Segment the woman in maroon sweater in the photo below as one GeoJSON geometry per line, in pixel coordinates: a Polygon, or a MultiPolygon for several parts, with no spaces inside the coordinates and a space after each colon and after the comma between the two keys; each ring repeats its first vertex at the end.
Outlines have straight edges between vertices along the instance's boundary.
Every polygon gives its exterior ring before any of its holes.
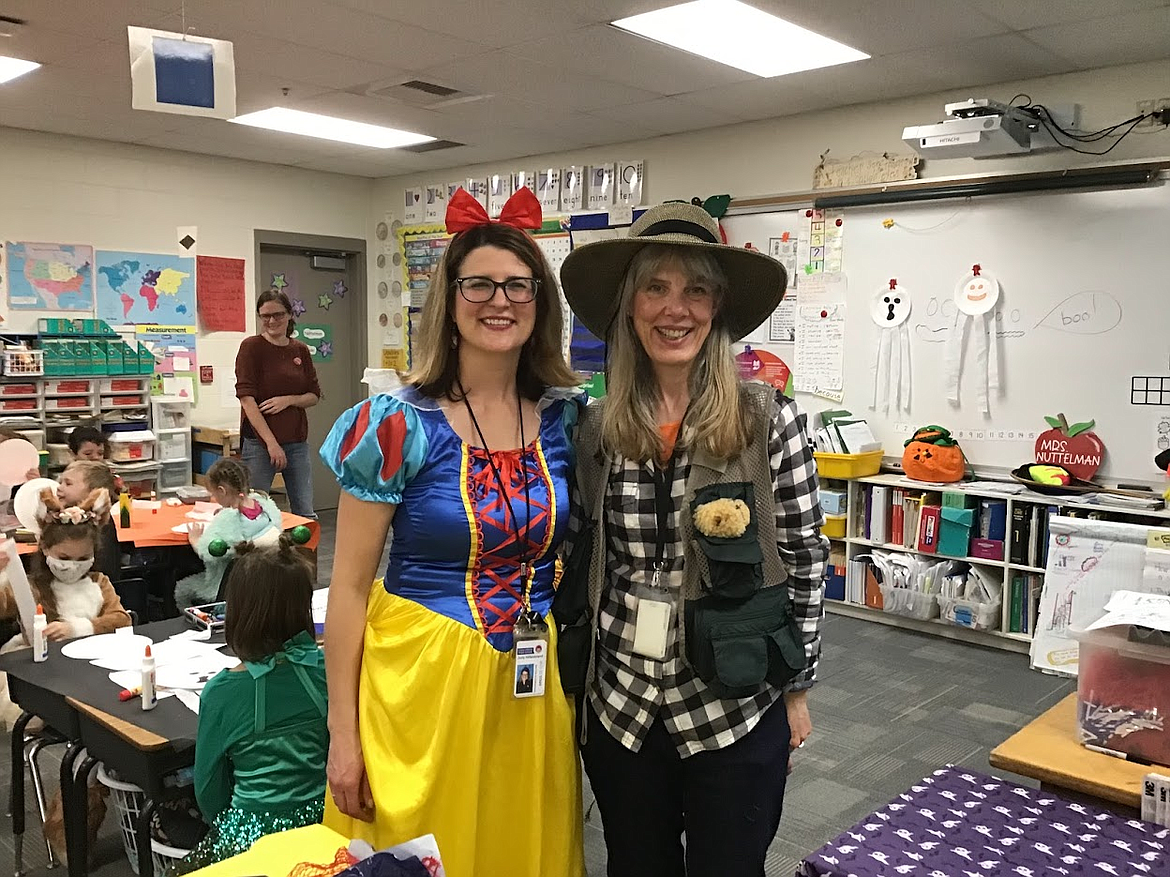
{"type": "Polygon", "coordinates": [[[314,519],[311,461],[306,410],[319,402],[321,391],[309,349],[303,342],[290,338],[294,327],[291,303],[286,293],[267,289],[257,299],[259,334],[245,339],[236,357],[236,394],[241,404],[241,455],[250,472],[252,487],[268,492],[277,471],[283,472],[291,513],[314,519]]]}

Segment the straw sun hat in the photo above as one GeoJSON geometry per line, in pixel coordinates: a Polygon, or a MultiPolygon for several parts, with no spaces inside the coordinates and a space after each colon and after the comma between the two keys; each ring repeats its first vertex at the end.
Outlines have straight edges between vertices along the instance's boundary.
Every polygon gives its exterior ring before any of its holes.
{"type": "Polygon", "coordinates": [[[757,251],[722,244],[717,221],[701,207],[681,202],[671,202],[648,209],[631,227],[629,237],[595,242],[574,248],[563,264],[561,274],[563,291],[575,316],[598,338],[605,340],[618,307],[621,283],[636,253],[649,244],[666,244],[709,251],[727,276],[728,288],[719,308],[734,341],[742,338],[768,319],[783,297],[787,286],[787,273],[779,262],[757,251]]]}

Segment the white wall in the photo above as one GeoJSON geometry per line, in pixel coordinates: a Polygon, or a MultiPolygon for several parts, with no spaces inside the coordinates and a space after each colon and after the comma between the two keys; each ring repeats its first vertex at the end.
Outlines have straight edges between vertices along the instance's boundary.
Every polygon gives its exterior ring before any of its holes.
{"type": "MultiPolygon", "coordinates": [[[[1137,100],[1165,94],[1170,77],[1170,60],[959,90],[887,102],[853,106],[579,151],[536,156],[505,163],[464,167],[378,180],[372,204],[376,218],[401,210],[403,187],[522,169],[640,158],[646,161],[645,204],[671,199],[727,193],[739,198],[808,190],[820,155],[828,149],[832,158],[846,159],[864,151],[907,154],[910,150],[900,139],[903,126],[940,121],[945,102],[985,96],[1007,101],[1020,92],[1028,93],[1037,101],[1045,104],[1076,102],[1083,106],[1084,129],[1094,130],[1135,116],[1137,100]]],[[[1139,129],[1103,160],[1063,151],[1012,159],[931,161],[920,168],[920,176],[933,177],[1001,171],[1025,171],[1087,163],[1170,155],[1170,132],[1139,129]]]]}
{"type": "MultiPolygon", "coordinates": [[[[254,229],[263,229],[367,239],[371,180],[236,160],[11,129],[0,128],[0,234],[4,239],[91,244],[100,249],[174,253],[176,225],[193,225],[199,228],[199,253],[246,259],[247,301],[254,301],[254,229]]],[[[201,387],[194,420],[201,425],[229,425],[238,421],[238,408],[221,405],[220,384],[234,384],[234,358],[242,333],[200,333],[198,344],[199,363],[215,365],[215,385],[201,387]]],[[[9,331],[35,331],[37,311],[4,311],[9,331]]],[[[253,333],[256,315],[248,307],[248,328],[253,333]]],[[[369,333],[377,341],[376,325],[369,333]]]]}

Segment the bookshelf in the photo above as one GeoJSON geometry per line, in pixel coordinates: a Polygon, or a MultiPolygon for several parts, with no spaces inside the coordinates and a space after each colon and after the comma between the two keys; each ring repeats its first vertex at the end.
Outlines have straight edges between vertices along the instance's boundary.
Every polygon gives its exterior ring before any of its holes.
{"type": "MultiPolygon", "coordinates": [[[[1011,630],[1015,626],[1034,628],[1034,616],[1031,624],[1021,625],[1022,619],[1012,623],[1012,577],[1021,577],[1021,604],[1039,600],[1044,574],[1043,558],[1048,544],[1047,515],[1051,508],[1064,515],[1100,518],[1159,526],[1170,526],[1170,511],[1078,503],[1073,497],[1043,495],[1029,490],[1014,494],[979,487],[978,482],[942,486],[913,481],[900,474],[882,474],[846,481],[847,498],[845,536],[829,539],[839,562],[843,554],[846,573],[844,600],[826,598],[827,611],[955,640],[1027,654],[1031,643],[1031,632],[1011,630]],[[959,626],[943,618],[923,619],[898,614],[865,604],[864,587],[858,588],[856,565],[852,561],[875,550],[936,560],[961,561],[1004,581],[997,629],[982,630],[959,626]],[[951,493],[962,494],[976,511],[972,537],[980,536],[978,512],[983,501],[1006,504],[1005,534],[1002,557],[959,556],[923,550],[888,540],[866,538],[867,493],[877,486],[889,492],[904,491],[910,495],[951,493]],[[1043,519],[1042,533],[1038,531],[1028,563],[1013,559],[1011,540],[1014,520],[1027,520],[1030,528],[1043,519]],[[1023,596],[1030,580],[1032,597],[1023,596]]],[[[1021,610],[1035,614],[1030,605],[1021,605],[1021,610]]]]}

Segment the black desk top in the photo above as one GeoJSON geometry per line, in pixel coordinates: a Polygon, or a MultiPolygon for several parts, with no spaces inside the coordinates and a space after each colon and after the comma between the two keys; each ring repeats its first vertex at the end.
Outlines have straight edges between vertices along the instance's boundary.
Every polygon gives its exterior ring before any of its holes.
{"type": "MultiPolygon", "coordinates": [[[[109,671],[92,665],[83,660],[71,659],[61,655],[60,644],[53,643],[47,661],[38,664],[33,662],[31,649],[23,649],[0,655],[0,669],[24,684],[44,690],[62,698],[70,697],[167,739],[175,746],[193,745],[199,718],[175,697],[162,698],[153,710],[143,711],[139,697],[123,702],[118,700],[119,689],[109,680],[109,671]]],[[[134,633],[145,635],[158,642],[189,628],[181,618],[137,626],[134,633]]],[[[212,642],[223,642],[221,634],[213,638],[212,642]]]]}

